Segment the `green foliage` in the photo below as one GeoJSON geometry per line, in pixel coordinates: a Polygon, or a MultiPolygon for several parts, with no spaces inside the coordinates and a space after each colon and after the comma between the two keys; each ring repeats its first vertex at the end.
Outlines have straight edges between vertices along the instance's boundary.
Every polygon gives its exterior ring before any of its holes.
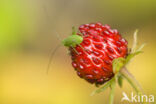
{"type": "Polygon", "coordinates": [[[136,51],[137,52],[142,50],[146,44],[147,43],[143,43],[136,51]]]}
{"type": "Polygon", "coordinates": [[[136,56],[137,55],[143,52],[141,51],[136,51],[138,52],[130,53],[126,58],[126,64],[130,62],[130,60],[136,56]]]}
{"type": "Polygon", "coordinates": [[[138,30],[136,30],[134,34],[134,39],[132,47],[132,50],[130,54],[129,52],[129,54],[126,58],[126,63],[125,64],[129,63],[131,60],[133,58],[137,55],[143,52],[141,51],[145,45],[145,43],[143,43],[138,49],[137,46],[137,42],[138,44],[137,40],[137,36],[138,30]]]}
{"type": "Polygon", "coordinates": [[[125,59],[120,57],[121,58],[114,59],[113,62],[113,71],[115,74],[119,72],[121,68],[125,65],[125,59]]]}
{"type": "Polygon", "coordinates": [[[119,75],[117,79],[118,83],[118,84],[121,88],[123,84],[123,79],[122,75],[119,75]]]}
{"type": "Polygon", "coordinates": [[[134,33],[133,37],[134,39],[133,40],[132,51],[130,52],[134,53],[136,51],[137,45],[137,35],[138,31],[137,29],[134,33]]]}
{"type": "Polygon", "coordinates": [[[112,78],[112,79],[105,83],[103,86],[96,90],[91,93],[91,96],[95,95],[95,94],[103,92],[104,90],[111,86],[111,85],[115,80],[115,78],[112,78]]]}

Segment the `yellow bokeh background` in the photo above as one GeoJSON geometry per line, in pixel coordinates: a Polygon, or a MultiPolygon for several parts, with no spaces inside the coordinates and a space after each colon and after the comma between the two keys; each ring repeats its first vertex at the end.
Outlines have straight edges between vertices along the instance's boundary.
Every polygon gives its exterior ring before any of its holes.
{"type": "MultiPolygon", "coordinates": [[[[156,85],[155,81],[156,75],[156,61],[155,63],[156,55],[156,1],[154,0],[84,0],[0,0],[0,104],[108,104],[109,93],[109,89],[101,93],[94,96],[90,96],[91,92],[96,89],[96,87],[79,78],[71,65],[70,57],[68,54],[68,50],[62,46],[57,51],[54,55],[50,70],[47,76],[46,71],[51,52],[53,50],[60,44],[60,41],[71,34],[71,26],[76,26],[77,27],[82,24],[89,23],[100,22],[111,25],[111,27],[119,30],[123,37],[127,39],[129,43],[129,48],[132,45],[134,29],[139,29],[138,38],[139,44],[146,43],[143,53],[136,57],[128,66],[129,71],[135,76],[142,86],[147,95],[156,95],[156,85]]],[[[115,97],[115,104],[124,104],[121,100],[123,91],[130,95],[133,90],[129,84],[125,80],[122,89],[117,86],[115,97]]]]}

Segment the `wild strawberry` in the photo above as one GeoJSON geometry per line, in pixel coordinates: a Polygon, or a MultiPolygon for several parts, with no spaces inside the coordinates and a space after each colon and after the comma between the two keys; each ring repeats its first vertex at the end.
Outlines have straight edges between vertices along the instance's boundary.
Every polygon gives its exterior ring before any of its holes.
{"type": "Polygon", "coordinates": [[[72,35],[67,38],[63,41],[64,46],[68,46],[71,56],[72,60],[72,64],[75,69],[77,72],[78,76],[79,76],[84,79],[91,83],[93,83],[98,86],[104,83],[105,83],[102,87],[94,91],[91,95],[102,92],[103,91],[107,88],[109,87],[111,88],[109,100],[109,104],[113,104],[113,100],[115,91],[115,86],[117,82],[121,88],[122,86],[122,80],[125,79],[127,80],[137,93],[139,95],[143,94],[143,92],[142,88],[135,78],[133,76],[127,69],[126,66],[131,60],[133,58],[137,55],[143,52],[140,50],[143,48],[145,44],[142,44],[139,48],[137,45],[137,30],[134,34],[134,39],[132,47],[131,52],[128,53],[127,48],[127,41],[121,37],[117,30],[112,30],[109,25],[102,25],[101,23],[97,23],[95,24],[89,24],[81,25],[79,28],[80,33],[75,33],[77,32],[73,31],[72,35]]]}
{"type": "Polygon", "coordinates": [[[127,41],[121,37],[117,30],[115,30],[111,29],[109,25],[103,25],[100,23],[96,23],[94,24],[85,24],[80,26],[79,29],[79,30],[81,34],[73,32],[73,35],[71,36],[67,39],[63,41],[64,45],[69,47],[72,59],[72,64],[75,69],[77,72],[78,76],[79,76],[84,79],[91,83],[96,83],[94,84],[98,85],[102,84],[111,79],[114,75],[112,68],[112,61],[117,58],[122,57],[126,57],[127,53],[127,41]],[[75,40],[79,37],[79,41],[75,40]],[[77,38],[74,37],[78,36],[77,37],[77,38]]]}

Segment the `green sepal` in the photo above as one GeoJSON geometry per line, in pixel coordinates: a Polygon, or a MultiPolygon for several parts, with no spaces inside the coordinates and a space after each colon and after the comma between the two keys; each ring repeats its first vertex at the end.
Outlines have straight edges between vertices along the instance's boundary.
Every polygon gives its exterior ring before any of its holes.
{"type": "Polygon", "coordinates": [[[137,31],[135,31],[133,36],[134,40],[133,38],[133,43],[131,51],[131,53],[134,53],[136,51],[137,45],[138,44],[137,39],[138,29],[135,30],[137,31]]]}
{"type": "Polygon", "coordinates": [[[117,78],[117,79],[118,84],[121,88],[123,84],[123,78],[121,74],[119,74],[117,78]]]}
{"type": "Polygon", "coordinates": [[[136,51],[138,52],[130,53],[126,58],[126,64],[130,62],[130,60],[136,56],[137,55],[143,52],[141,51],[136,51]]]}
{"type": "Polygon", "coordinates": [[[141,51],[136,51],[138,52],[131,53],[125,58],[120,58],[122,57],[114,59],[113,62],[113,70],[114,74],[118,73],[122,67],[123,67],[130,62],[132,58],[133,58],[137,55],[143,52],[141,51]]]}
{"type": "Polygon", "coordinates": [[[141,51],[142,49],[145,45],[145,43],[143,44],[138,48],[137,47],[138,44],[137,39],[137,35],[138,31],[137,29],[134,33],[134,37],[133,35],[134,38],[132,47],[131,51],[126,58],[126,63],[125,64],[129,63],[132,58],[133,58],[137,55],[143,52],[141,51]]]}
{"type": "Polygon", "coordinates": [[[113,62],[113,70],[114,74],[118,73],[120,70],[125,64],[125,59],[121,57],[114,59],[113,62]]]}
{"type": "Polygon", "coordinates": [[[144,47],[146,44],[147,43],[143,43],[136,51],[137,53],[137,51],[141,51],[144,47]]]}
{"type": "Polygon", "coordinates": [[[95,95],[95,94],[103,92],[104,90],[111,86],[111,84],[115,81],[115,77],[112,78],[112,79],[107,82],[101,87],[97,89],[91,93],[91,96],[95,95]]]}

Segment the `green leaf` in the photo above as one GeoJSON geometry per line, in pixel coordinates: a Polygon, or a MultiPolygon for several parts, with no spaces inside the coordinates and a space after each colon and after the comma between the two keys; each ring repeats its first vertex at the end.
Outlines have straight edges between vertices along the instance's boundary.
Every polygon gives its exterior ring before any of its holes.
{"type": "Polygon", "coordinates": [[[100,88],[92,92],[91,95],[92,96],[98,93],[101,93],[102,92],[109,87],[110,87],[110,86],[115,79],[114,76],[112,79],[107,82],[100,88]]]}
{"type": "Polygon", "coordinates": [[[142,49],[145,45],[145,43],[143,44],[138,48],[137,47],[137,36],[138,30],[136,30],[134,34],[134,39],[131,53],[126,57],[126,64],[130,62],[130,60],[136,56],[137,55],[143,52],[141,51],[142,49]]]}
{"type": "Polygon", "coordinates": [[[122,75],[119,75],[118,78],[118,84],[121,88],[123,83],[123,79],[122,75]]]}
{"type": "Polygon", "coordinates": [[[125,65],[125,59],[120,57],[121,58],[117,58],[113,60],[113,71],[115,74],[119,72],[121,68],[125,65]]]}

